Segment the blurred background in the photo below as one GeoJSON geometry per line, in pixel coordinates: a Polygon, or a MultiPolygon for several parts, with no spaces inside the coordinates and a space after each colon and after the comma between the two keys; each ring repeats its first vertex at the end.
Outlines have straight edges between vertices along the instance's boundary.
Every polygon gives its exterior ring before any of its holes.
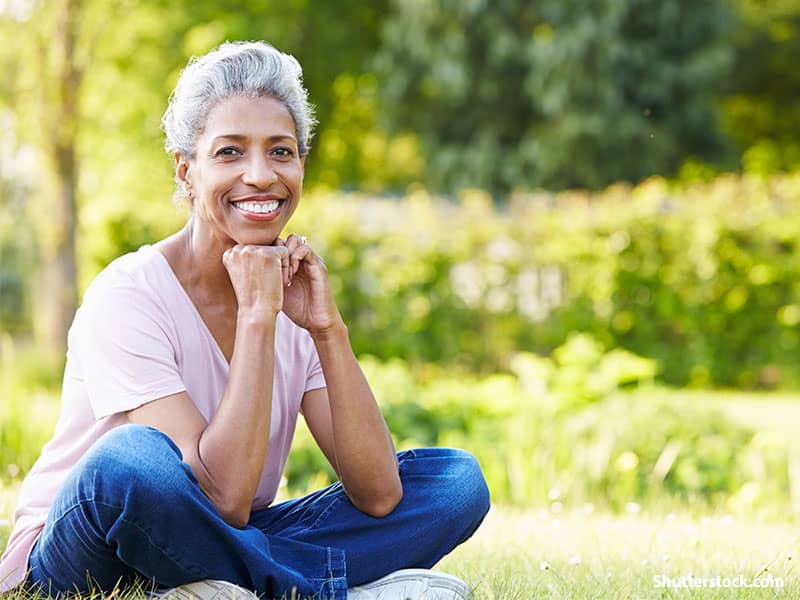
{"type": "MultiPolygon", "coordinates": [[[[596,506],[614,512],[673,506],[790,518],[800,512],[800,448],[795,441],[800,407],[800,0],[426,0],[249,0],[0,0],[0,486],[0,517],[7,528],[17,488],[56,423],[67,329],[87,283],[113,258],[173,233],[188,216],[172,205],[172,162],[163,149],[160,119],[182,66],[225,40],[264,39],[299,58],[320,123],[308,164],[304,200],[293,224],[325,259],[354,344],[401,448],[438,443],[468,448],[481,459],[495,502],[525,507],[596,506]]],[[[301,425],[282,493],[293,494],[326,483],[333,476],[301,425]]]]}

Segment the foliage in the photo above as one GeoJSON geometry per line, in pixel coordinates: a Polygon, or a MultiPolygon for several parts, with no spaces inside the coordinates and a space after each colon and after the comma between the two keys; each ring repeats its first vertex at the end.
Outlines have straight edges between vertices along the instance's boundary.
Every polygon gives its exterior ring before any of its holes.
{"type": "Polygon", "coordinates": [[[732,0],[738,16],[731,40],[735,49],[734,66],[726,83],[722,111],[725,128],[739,145],[742,167],[747,171],[767,174],[780,170],[800,168],[800,107],[796,100],[800,92],[800,76],[796,67],[796,58],[800,52],[800,3],[793,0],[732,0]]]}
{"type": "Polygon", "coordinates": [[[57,416],[53,394],[60,384],[60,373],[61,361],[52,357],[44,357],[36,348],[22,348],[12,342],[10,335],[0,333],[0,395],[3,399],[0,408],[0,482],[13,480],[27,473],[39,455],[42,447],[52,435],[57,416]]]}
{"type": "MultiPolygon", "coordinates": [[[[496,374],[480,377],[432,369],[417,375],[398,359],[383,363],[366,357],[360,360],[400,448],[436,445],[463,447],[473,452],[480,460],[495,502],[531,506],[556,500],[578,506],[588,501],[621,511],[632,502],[659,504],[670,498],[677,502],[702,504],[737,512],[765,506],[774,511],[783,511],[789,502],[788,463],[795,458],[784,441],[763,433],[757,434],[731,422],[718,411],[690,402],[677,402],[648,385],[655,371],[652,362],[621,351],[604,352],[596,340],[584,335],[573,337],[549,359],[522,353],[514,359],[514,374],[496,374]],[[640,389],[635,396],[621,390],[640,389]]],[[[300,491],[332,480],[330,469],[306,431],[300,431],[286,470],[290,488],[300,491]]]]}
{"type": "Polygon", "coordinates": [[[30,162],[32,156],[19,147],[14,131],[13,113],[3,107],[0,101],[0,136],[4,141],[6,151],[0,155],[0,332],[24,333],[31,330],[30,302],[30,274],[36,261],[38,251],[33,233],[33,226],[27,208],[26,196],[32,185],[21,172],[23,165],[30,162]]]}
{"type": "Polygon", "coordinates": [[[721,147],[713,111],[717,85],[730,63],[730,51],[725,38],[733,17],[723,1],[697,3],[690,0],[608,0],[587,4],[583,2],[506,0],[500,3],[396,0],[384,26],[384,38],[377,66],[384,82],[388,121],[410,127],[420,135],[426,155],[426,183],[439,191],[476,186],[499,194],[518,186],[560,189],[572,187],[598,188],[620,180],[637,181],[651,174],[673,174],[684,159],[692,155],[708,159],[718,157],[721,147]]]}
{"type": "Polygon", "coordinates": [[[459,204],[442,202],[419,190],[400,201],[341,195],[311,195],[304,200],[291,228],[308,234],[315,249],[328,263],[334,290],[358,352],[388,359],[396,356],[410,361],[452,364],[484,372],[507,369],[511,355],[518,351],[550,352],[573,332],[588,332],[608,347],[620,347],[659,361],[661,380],[676,385],[755,387],[794,386],[800,378],[792,353],[800,343],[800,265],[798,261],[800,174],[769,178],[721,176],[712,182],[672,188],[658,178],[633,188],[617,186],[595,195],[578,192],[516,196],[507,210],[495,209],[487,195],[474,191],[464,194],[459,204]]]}

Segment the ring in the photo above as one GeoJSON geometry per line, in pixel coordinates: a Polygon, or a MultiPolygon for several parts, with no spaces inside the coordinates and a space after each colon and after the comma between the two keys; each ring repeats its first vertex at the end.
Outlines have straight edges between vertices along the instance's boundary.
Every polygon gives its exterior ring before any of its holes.
{"type": "Polygon", "coordinates": [[[307,240],[306,236],[300,236],[300,240],[302,245],[306,245],[307,244],[307,240]]]}

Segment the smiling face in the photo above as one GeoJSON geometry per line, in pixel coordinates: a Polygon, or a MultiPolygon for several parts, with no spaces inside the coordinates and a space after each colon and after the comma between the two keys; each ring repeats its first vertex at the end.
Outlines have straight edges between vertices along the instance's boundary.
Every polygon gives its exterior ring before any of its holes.
{"type": "Polygon", "coordinates": [[[296,128],[290,113],[283,103],[271,97],[236,96],[220,101],[209,113],[204,130],[198,141],[194,158],[177,157],[177,175],[186,185],[193,199],[193,214],[196,219],[195,226],[226,247],[236,244],[270,245],[275,241],[300,202],[305,160],[299,156],[296,128]]]}

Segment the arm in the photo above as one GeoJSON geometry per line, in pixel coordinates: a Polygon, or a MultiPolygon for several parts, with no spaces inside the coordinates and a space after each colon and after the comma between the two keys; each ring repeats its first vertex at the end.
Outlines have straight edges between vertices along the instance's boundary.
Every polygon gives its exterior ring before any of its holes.
{"type": "Polygon", "coordinates": [[[256,246],[237,246],[225,252],[223,259],[235,291],[238,305],[234,346],[227,386],[216,412],[207,424],[186,393],[182,392],[150,402],[127,413],[129,422],[153,426],[168,435],[178,446],[197,478],[200,486],[228,523],[238,527],[246,525],[268,450],[273,383],[275,322],[283,300],[283,285],[288,279],[288,252],[283,248],[256,246]]]}
{"type": "Polygon", "coordinates": [[[181,450],[184,461],[189,464],[203,491],[217,508],[225,521],[236,527],[243,527],[248,522],[251,505],[265,462],[269,439],[274,363],[274,321],[266,323],[240,311],[237,320],[237,328],[228,384],[216,413],[208,425],[185,391],[143,405],[127,413],[129,422],[155,427],[170,437],[181,450]]]}
{"type": "Polygon", "coordinates": [[[389,431],[367,381],[352,351],[346,329],[343,324],[338,329],[314,337],[328,388],[308,391],[303,400],[303,415],[314,438],[336,471],[348,496],[356,507],[363,512],[378,517],[389,514],[403,497],[395,450],[389,431]]]}
{"type": "Polygon", "coordinates": [[[367,381],[360,368],[351,347],[347,330],[333,299],[324,264],[299,237],[291,235],[285,243],[290,252],[293,279],[291,287],[286,290],[283,310],[294,322],[308,330],[315,344],[328,389],[311,390],[304,395],[302,410],[311,433],[337,473],[348,496],[358,509],[373,516],[383,516],[392,511],[402,497],[402,487],[399,476],[396,455],[390,434],[367,381]]]}

